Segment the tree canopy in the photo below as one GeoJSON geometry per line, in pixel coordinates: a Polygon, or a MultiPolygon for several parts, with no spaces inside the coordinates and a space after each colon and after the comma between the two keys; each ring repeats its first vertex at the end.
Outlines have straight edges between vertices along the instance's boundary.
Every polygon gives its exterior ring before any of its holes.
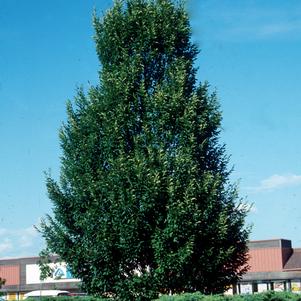
{"type": "Polygon", "coordinates": [[[5,285],[6,280],[0,277],[0,290],[2,286],[5,285]]]}
{"type": "Polygon", "coordinates": [[[246,271],[248,230],[245,226],[246,208],[241,204],[236,185],[229,181],[230,172],[225,147],[219,140],[222,117],[216,93],[210,93],[208,83],[197,83],[194,62],[199,51],[191,40],[191,28],[185,7],[170,0],[130,0],[115,2],[113,7],[102,17],[94,17],[96,50],[100,61],[99,85],[90,87],[88,92],[79,89],[74,101],[67,104],[68,117],[60,132],[62,152],[60,181],[56,181],[48,174],[47,181],[48,194],[53,204],[53,215],[47,217],[41,224],[41,231],[47,242],[47,248],[69,264],[74,275],[82,280],[83,289],[92,294],[115,297],[121,300],[148,300],[157,296],[159,292],[200,291],[204,293],[218,293],[237,280],[246,271]]]}

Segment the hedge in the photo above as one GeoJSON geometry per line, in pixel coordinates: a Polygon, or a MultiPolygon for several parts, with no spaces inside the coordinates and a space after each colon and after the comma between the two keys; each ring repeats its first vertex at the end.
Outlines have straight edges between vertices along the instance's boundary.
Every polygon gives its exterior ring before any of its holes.
{"type": "Polygon", "coordinates": [[[169,296],[164,295],[155,301],[301,301],[301,295],[288,292],[279,292],[269,291],[269,292],[245,295],[235,295],[231,296],[219,295],[203,295],[199,293],[194,293],[190,294],[186,293],[185,294],[169,296]]]}
{"type": "MultiPolygon", "coordinates": [[[[163,295],[158,299],[153,301],[301,301],[301,294],[296,294],[289,292],[277,292],[269,291],[269,292],[246,295],[235,295],[231,296],[219,295],[203,295],[200,293],[186,293],[178,295],[168,296],[170,295],[163,295]]],[[[89,296],[81,297],[70,297],[67,296],[63,297],[41,297],[42,301],[113,301],[112,299],[89,296]]],[[[39,301],[39,298],[29,298],[25,301],[39,301]]]]}

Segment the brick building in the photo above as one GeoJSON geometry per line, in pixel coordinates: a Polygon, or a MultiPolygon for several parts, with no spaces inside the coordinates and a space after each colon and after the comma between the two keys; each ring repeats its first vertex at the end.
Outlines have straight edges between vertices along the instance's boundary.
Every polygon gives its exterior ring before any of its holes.
{"type": "MultiPolygon", "coordinates": [[[[270,240],[253,241],[249,242],[249,262],[250,270],[242,278],[240,282],[227,292],[232,293],[249,293],[262,292],[268,290],[273,290],[277,291],[288,290],[301,293],[301,249],[292,248],[291,240],[281,239],[274,239],[270,240]]],[[[66,290],[72,292],[79,292],[79,288],[80,280],[73,278],[65,263],[56,264],[52,264],[53,272],[53,276],[41,281],[39,267],[37,263],[39,259],[38,257],[23,258],[7,259],[0,260],[0,277],[7,281],[1,290],[4,293],[7,300],[15,300],[22,299],[25,293],[35,290],[46,290],[53,289],[66,290]]]]}
{"type": "Polygon", "coordinates": [[[53,269],[53,276],[41,281],[40,278],[40,272],[38,264],[39,257],[30,257],[26,258],[4,259],[0,260],[0,277],[5,280],[5,285],[3,285],[0,291],[4,293],[5,298],[8,300],[17,300],[22,299],[25,293],[35,290],[67,290],[71,292],[79,292],[79,286],[80,280],[73,278],[65,263],[51,264],[53,269]]]}
{"type": "Polygon", "coordinates": [[[240,282],[237,286],[237,293],[249,293],[260,292],[268,290],[273,290],[277,291],[290,290],[294,292],[301,292],[301,249],[292,248],[291,240],[281,239],[273,239],[271,240],[251,241],[249,244],[249,256],[250,254],[249,262],[250,270],[245,274],[240,282]]]}

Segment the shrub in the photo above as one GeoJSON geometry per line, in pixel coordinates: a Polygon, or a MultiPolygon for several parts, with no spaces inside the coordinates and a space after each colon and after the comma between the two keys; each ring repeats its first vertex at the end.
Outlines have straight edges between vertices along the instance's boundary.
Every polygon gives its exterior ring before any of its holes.
{"type": "Polygon", "coordinates": [[[214,301],[301,301],[301,296],[290,292],[276,292],[270,291],[268,292],[249,295],[235,295],[231,296],[217,295],[203,295],[199,293],[189,293],[178,295],[169,296],[165,295],[161,296],[158,300],[159,301],[214,301]]]}

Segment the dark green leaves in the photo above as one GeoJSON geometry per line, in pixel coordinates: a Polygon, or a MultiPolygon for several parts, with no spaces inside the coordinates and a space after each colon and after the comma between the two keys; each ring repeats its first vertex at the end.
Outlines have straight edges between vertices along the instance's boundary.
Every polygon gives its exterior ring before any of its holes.
{"type": "Polygon", "coordinates": [[[208,91],[208,84],[196,85],[194,62],[198,51],[190,41],[191,31],[187,14],[182,6],[175,5],[171,0],[129,0],[119,1],[101,19],[94,17],[96,49],[101,63],[100,82],[97,87],[91,87],[87,94],[79,89],[73,105],[69,103],[67,107],[68,117],[60,132],[60,137],[63,154],[61,161],[61,177],[59,183],[48,177],[47,184],[49,196],[53,203],[53,217],[49,217],[42,225],[42,231],[50,250],[56,253],[69,264],[75,276],[82,279],[83,288],[91,294],[114,297],[121,300],[148,300],[157,296],[159,292],[201,291],[205,293],[222,292],[226,286],[236,281],[243,271],[248,233],[244,226],[245,211],[238,207],[236,187],[229,182],[228,158],[225,153],[225,147],[219,143],[221,114],[216,96],[208,91]]]}

